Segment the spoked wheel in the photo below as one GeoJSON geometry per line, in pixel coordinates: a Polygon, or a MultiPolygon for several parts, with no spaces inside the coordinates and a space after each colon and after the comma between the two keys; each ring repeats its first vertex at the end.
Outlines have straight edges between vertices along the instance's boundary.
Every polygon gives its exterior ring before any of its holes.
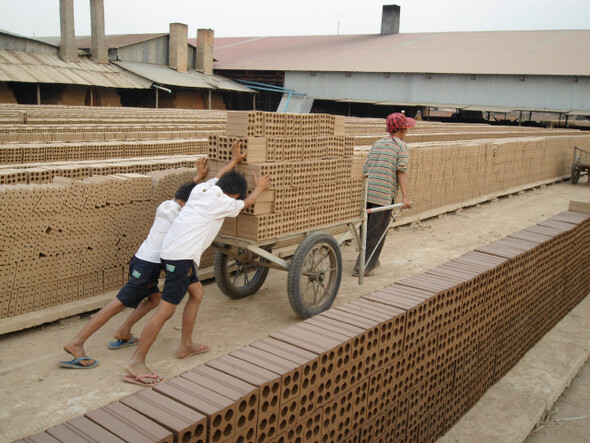
{"type": "Polygon", "coordinates": [[[261,257],[252,257],[252,253],[244,248],[233,247],[230,249],[238,255],[241,259],[237,259],[229,256],[220,250],[216,250],[214,258],[214,272],[216,283],[223,293],[230,298],[237,299],[252,295],[258,291],[264,282],[270,269],[258,263],[269,261],[261,257]]]}
{"type": "Polygon", "coordinates": [[[338,292],[342,273],[342,259],[339,245],[333,237],[325,233],[315,233],[308,236],[298,247],[293,257],[288,274],[288,297],[293,310],[302,318],[308,318],[326,310],[331,306],[338,292]]]}
{"type": "Polygon", "coordinates": [[[577,184],[579,180],[581,172],[581,169],[574,163],[572,166],[570,180],[572,184],[577,184]]]}

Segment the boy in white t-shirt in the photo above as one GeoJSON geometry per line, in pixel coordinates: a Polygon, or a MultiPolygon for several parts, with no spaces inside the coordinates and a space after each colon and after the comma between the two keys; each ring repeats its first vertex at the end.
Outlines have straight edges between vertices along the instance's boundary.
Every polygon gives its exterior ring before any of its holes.
{"type": "Polygon", "coordinates": [[[176,192],[173,199],[165,201],[158,206],[153,224],[148,235],[130,262],[129,267],[129,280],[119,292],[116,297],[95,314],[76,336],[64,346],[64,350],[73,356],[73,360],[59,362],[59,366],[67,368],[82,369],[88,369],[98,365],[98,361],[87,356],[84,349],[84,344],[89,337],[104,325],[107,321],[127,307],[135,308],[127,319],[116,331],[114,335],[115,341],[109,343],[108,347],[113,350],[137,344],[139,339],[131,334],[131,327],[159,304],[161,295],[158,286],[158,281],[161,271],[160,252],[163,241],[172,224],[187,201],[193,188],[206,177],[208,171],[207,158],[202,156],[196,163],[197,173],[192,182],[185,183],[176,192]]]}
{"type": "Polygon", "coordinates": [[[225,217],[236,217],[242,209],[250,207],[256,200],[262,191],[269,187],[269,176],[259,178],[254,175],[255,188],[246,198],[247,184],[245,177],[232,169],[246,157],[241,154],[241,143],[237,140],[232,147],[232,159],[217,173],[216,177],[195,187],[186,204],[174,222],[163,243],[160,256],[166,275],[162,297],[159,307],[143,329],[138,346],[130,362],[125,369],[129,374],[125,376],[124,381],[145,386],[152,386],[163,381],[159,376],[146,367],[145,360],[148,352],[162,327],[174,313],[177,306],[188,291],[189,296],[183,312],[181,348],[177,351],[177,357],[181,358],[198,353],[199,349],[192,344],[192,332],[195,322],[198,304],[203,295],[203,289],[196,275],[202,252],[211,245],[222,225],[225,217]]]}

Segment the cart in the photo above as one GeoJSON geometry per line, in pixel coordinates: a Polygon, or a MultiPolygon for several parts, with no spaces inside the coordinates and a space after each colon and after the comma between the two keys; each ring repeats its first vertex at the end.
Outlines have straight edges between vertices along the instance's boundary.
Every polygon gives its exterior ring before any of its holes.
{"type": "Polygon", "coordinates": [[[590,183],[590,152],[583,149],[575,146],[574,149],[574,160],[572,166],[570,180],[572,184],[577,184],[579,180],[581,174],[584,170],[588,175],[588,180],[590,183]]]}
{"type": "MultiPolygon", "coordinates": [[[[342,260],[341,247],[344,242],[354,239],[362,258],[359,268],[359,284],[363,284],[365,256],[367,212],[363,210],[358,219],[291,234],[272,239],[257,241],[222,235],[218,235],[212,245],[216,248],[214,260],[214,275],[218,286],[225,295],[233,299],[239,299],[256,293],[264,282],[270,269],[279,269],[288,272],[287,285],[287,292],[290,304],[295,313],[302,318],[309,318],[330,308],[338,292],[342,274],[342,260]],[[290,243],[292,246],[280,247],[290,243]]],[[[403,203],[379,208],[378,210],[395,209],[389,227],[403,207],[403,203]]],[[[375,208],[368,211],[376,212],[375,208]]]]}

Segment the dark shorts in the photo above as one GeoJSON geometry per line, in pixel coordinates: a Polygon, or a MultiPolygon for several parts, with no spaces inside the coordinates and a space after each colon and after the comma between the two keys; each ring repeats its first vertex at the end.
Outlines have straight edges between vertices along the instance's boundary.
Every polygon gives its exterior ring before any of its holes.
{"type": "Polygon", "coordinates": [[[162,299],[171,304],[178,305],[187,293],[188,288],[191,284],[199,282],[193,260],[168,260],[162,259],[161,262],[166,275],[162,295],[162,299]]]}
{"type": "Polygon", "coordinates": [[[138,258],[134,256],[130,262],[129,267],[129,279],[122,289],[118,292],[117,297],[125,307],[136,308],[144,298],[152,294],[160,292],[158,286],[158,281],[161,270],[161,264],[149,262],[138,258]]]}

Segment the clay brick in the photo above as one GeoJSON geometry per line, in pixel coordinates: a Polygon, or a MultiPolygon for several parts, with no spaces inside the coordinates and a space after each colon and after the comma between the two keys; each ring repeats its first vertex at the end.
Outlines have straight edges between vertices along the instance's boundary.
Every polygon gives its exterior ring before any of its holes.
{"type": "Polygon", "coordinates": [[[185,378],[193,382],[210,389],[229,398],[235,402],[236,406],[235,410],[236,414],[236,436],[245,428],[256,424],[258,409],[258,398],[259,392],[258,387],[205,365],[201,365],[180,375],[180,377],[185,378]]]}
{"type": "Polygon", "coordinates": [[[207,443],[207,417],[192,409],[152,390],[145,389],[119,400],[125,405],[133,409],[172,432],[175,437],[175,441],[185,441],[207,443]]]}
{"type": "Polygon", "coordinates": [[[261,430],[268,439],[276,434],[276,425],[278,417],[278,410],[281,392],[281,377],[274,373],[263,368],[232,356],[220,356],[222,357],[207,361],[206,365],[251,384],[259,387],[258,433],[260,439],[261,430]]]}
{"type": "Polygon", "coordinates": [[[300,366],[300,395],[308,394],[314,390],[317,382],[318,376],[319,359],[318,354],[314,353],[293,345],[270,337],[266,337],[249,345],[267,352],[272,353],[295,363],[300,366]]]}
{"type": "Polygon", "coordinates": [[[236,404],[230,399],[216,392],[194,383],[187,379],[180,377],[176,377],[154,387],[154,391],[167,396],[174,400],[191,408],[208,417],[208,430],[210,442],[221,442],[228,439],[234,435],[236,427],[235,419],[236,417],[236,404]]]}
{"type": "Polygon", "coordinates": [[[123,440],[85,417],[76,417],[62,424],[49,428],[46,432],[61,442],[91,441],[108,443],[107,442],[119,443],[118,442],[124,443],[124,440],[123,440]]]}
{"type": "Polygon", "coordinates": [[[174,439],[172,433],[168,430],[130,408],[119,402],[114,402],[99,409],[85,413],[85,417],[89,419],[122,439],[126,441],[141,442],[173,443],[174,439]]]}
{"type": "Polygon", "coordinates": [[[60,443],[56,438],[49,434],[45,431],[44,431],[14,442],[15,443],[60,443]]]}
{"type": "Polygon", "coordinates": [[[299,381],[300,383],[300,369],[298,365],[286,359],[251,346],[247,346],[231,352],[228,354],[243,360],[262,367],[281,376],[281,392],[280,403],[288,401],[299,396],[300,390],[299,381]]]}

